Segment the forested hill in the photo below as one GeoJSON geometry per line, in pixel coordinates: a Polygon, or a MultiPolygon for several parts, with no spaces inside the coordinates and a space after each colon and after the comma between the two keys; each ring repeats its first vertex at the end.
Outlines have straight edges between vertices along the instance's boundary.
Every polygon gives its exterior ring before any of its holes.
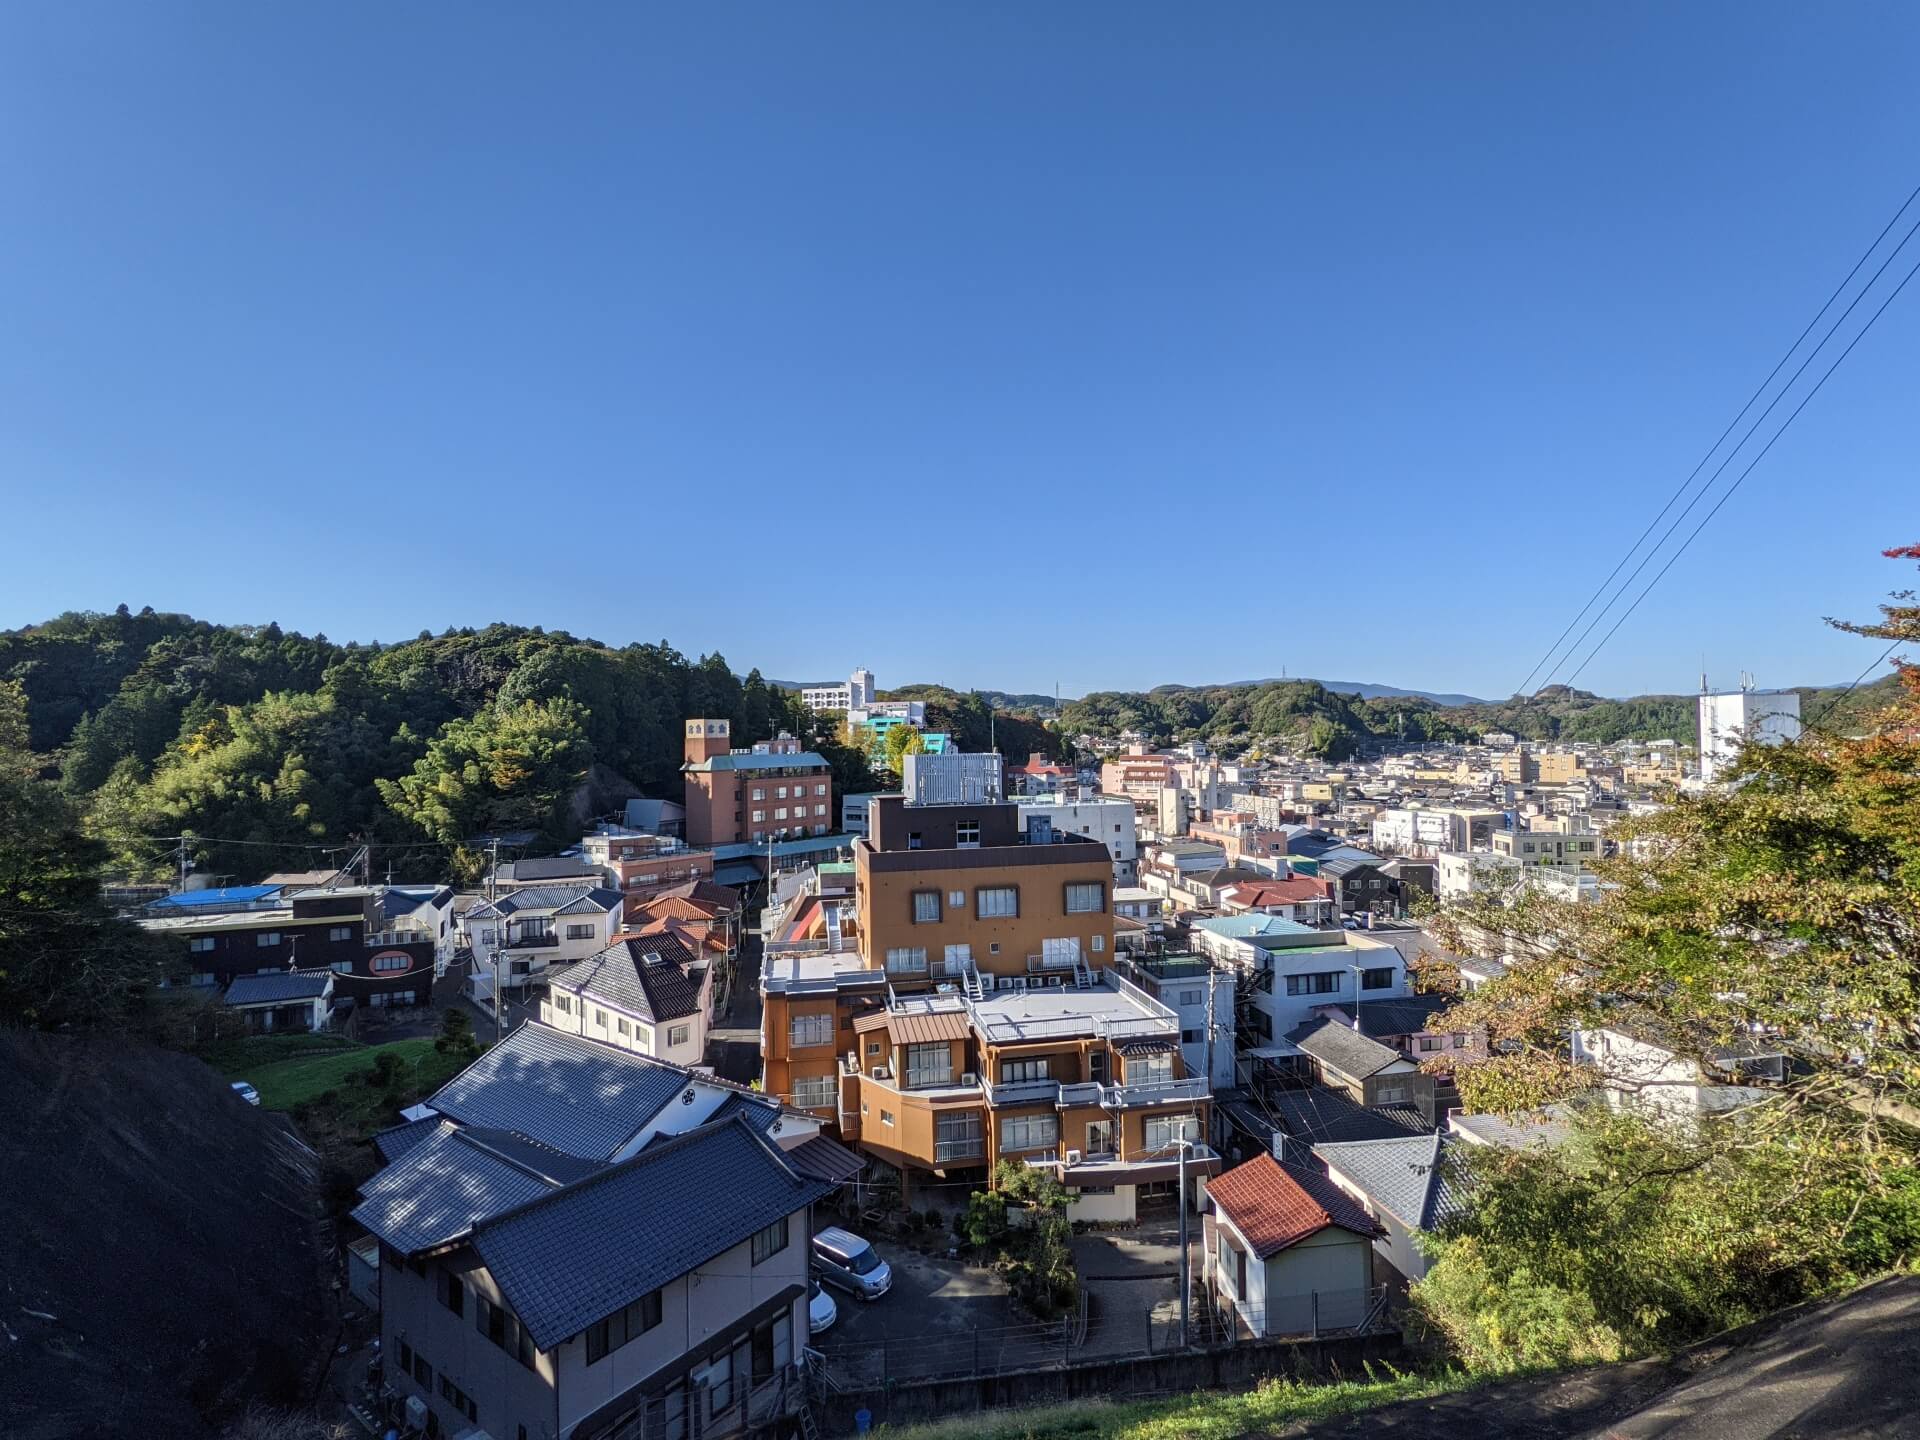
{"type": "Polygon", "coordinates": [[[472,875],[477,860],[468,843],[475,834],[506,829],[541,830],[552,844],[568,839],[567,802],[595,766],[651,794],[674,794],[687,715],[728,716],[739,745],[788,728],[828,757],[842,786],[873,788],[863,757],[837,742],[836,732],[752,672],[742,681],[719,653],[690,659],[663,642],[614,648],[566,634],[505,625],[433,635],[386,647],[343,645],[266,626],[219,626],[180,615],[122,609],[110,614],[73,614],[0,636],[0,682],[17,681],[25,691],[29,743],[131,874],[165,871],[169,837],[191,831],[202,870],[248,879],[278,868],[315,868],[327,862],[318,847],[372,840],[403,878],[472,875]]]}
{"type": "MultiPolygon", "coordinates": [[[[1270,742],[1300,752],[1339,760],[1370,746],[1417,740],[1467,741],[1489,731],[1507,731],[1527,740],[1608,743],[1629,740],[1669,739],[1692,742],[1697,704],[1692,695],[1646,696],[1617,701],[1559,685],[1503,702],[1444,707],[1415,696],[1360,698],[1332,692],[1313,681],[1280,681],[1255,686],[1197,690],[1167,686],[1148,692],[1100,692],[1065,705],[1060,722],[1066,733],[1111,736],[1133,729],[1160,743],[1203,737],[1228,754],[1270,742]]],[[[1833,728],[1851,727],[1892,701],[1898,682],[1890,677],[1847,693],[1841,688],[1801,688],[1802,714],[1833,728]]]]}

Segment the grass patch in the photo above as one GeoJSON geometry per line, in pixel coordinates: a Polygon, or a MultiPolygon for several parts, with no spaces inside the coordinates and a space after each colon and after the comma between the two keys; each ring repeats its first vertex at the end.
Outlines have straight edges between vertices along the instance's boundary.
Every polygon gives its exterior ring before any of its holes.
{"type": "Polygon", "coordinates": [[[1229,1440],[1270,1434],[1290,1425],[1320,1421],[1402,1401],[1427,1398],[1468,1388],[1474,1382],[1463,1374],[1406,1375],[1385,1371],[1365,1379],[1317,1384],[1271,1379],[1246,1392],[1201,1392],[1177,1398],[1121,1402],[1089,1401],[1000,1412],[985,1412],[924,1425],[878,1427],[876,1434],[888,1440],[1229,1440]]]}
{"type": "Polygon", "coordinates": [[[210,1064],[230,1078],[252,1080],[252,1071],[287,1061],[365,1049],[359,1042],[342,1035],[324,1034],[289,1033],[233,1037],[209,1044],[197,1052],[210,1064]]]}
{"type": "Polygon", "coordinates": [[[377,1046],[362,1046],[342,1052],[282,1060],[259,1066],[244,1076],[259,1090],[264,1108],[289,1111],[333,1091],[344,1112],[370,1108],[379,1124],[394,1123],[384,1107],[385,1092],[365,1083],[382,1054],[395,1054],[403,1062],[402,1083],[404,1090],[415,1095],[428,1093],[469,1063],[469,1057],[458,1054],[444,1055],[436,1052],[434,1037],[416,1037],[377,1046]],[[355,1103],[363,1096],[370,1104],[364,1107],[355,1103]]]}

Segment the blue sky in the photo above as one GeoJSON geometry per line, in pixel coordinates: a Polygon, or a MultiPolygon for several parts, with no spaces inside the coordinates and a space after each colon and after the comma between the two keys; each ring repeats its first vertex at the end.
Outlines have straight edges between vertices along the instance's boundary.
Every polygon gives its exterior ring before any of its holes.
{"type": "MultiPolygon", "coordinates": [[[[65,1],[0,16],[0,626],[124,602],[373,640],[505,617],[619,642],[657,638],[795,680],[871,665],[882,679],[1070,692],[1301,673],[1494,695],[1509,693],[1920,177],[1920,7],[1874,4],[1371,5],[210,5],[65,1]]],[[[1877,551],[1920,538],[1920,280],[1914,284],[1579,683],[1611,694],[1692,688],[1704,653],[1717,679],[1807,684],[1850,679],[1879,648],[1823,629],[1911,580],[1877,551]]]]}

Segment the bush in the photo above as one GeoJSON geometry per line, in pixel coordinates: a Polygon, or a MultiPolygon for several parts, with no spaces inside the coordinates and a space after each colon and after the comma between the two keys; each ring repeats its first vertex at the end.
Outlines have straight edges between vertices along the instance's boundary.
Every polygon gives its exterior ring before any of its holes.
{"type": "Polygon", "coordinates": [[[405,1067],[405,1061],[397,1054],[391,1051],[384,1051],[377,1056],[374,1064],[367,1075],[366,1082],[372,1088],[394,1090],[400,1085],[405,1067]]]}
{"type": "Polygon", "coordinates": [[[975,1248],[984,1249],[999,1245],[1009,1234],[1006,1197],[998,1191],[976,1191],[969,1196],[966,1213],[956,1222],[960,1232],[975,1248]]]}

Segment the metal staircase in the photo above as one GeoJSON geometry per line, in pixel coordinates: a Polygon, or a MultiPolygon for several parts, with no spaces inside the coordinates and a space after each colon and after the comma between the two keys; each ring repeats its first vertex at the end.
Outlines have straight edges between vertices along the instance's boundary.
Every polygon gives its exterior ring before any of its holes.
{"type": "Polygon", "coordinates": [[[977,1001],[983,999],[985,994],[985,987],[977,965],[969,958],[962,974],[963,989],[968,999],[977,1001]]]}
{"type": "Polygon", "coordinates": [[[1096,982],[1092,972],[1083,959],[1076,954],[1073,966],[1073,980],[1074,988],[1081,990],[1095,988],[1096,982]]]}
{"type": "Polygon", "coordinates": [[[842,926],[841,906],[836,903],[824,905],[829,953],[837,953],[842,950],[844,942],[842,926]]]}

